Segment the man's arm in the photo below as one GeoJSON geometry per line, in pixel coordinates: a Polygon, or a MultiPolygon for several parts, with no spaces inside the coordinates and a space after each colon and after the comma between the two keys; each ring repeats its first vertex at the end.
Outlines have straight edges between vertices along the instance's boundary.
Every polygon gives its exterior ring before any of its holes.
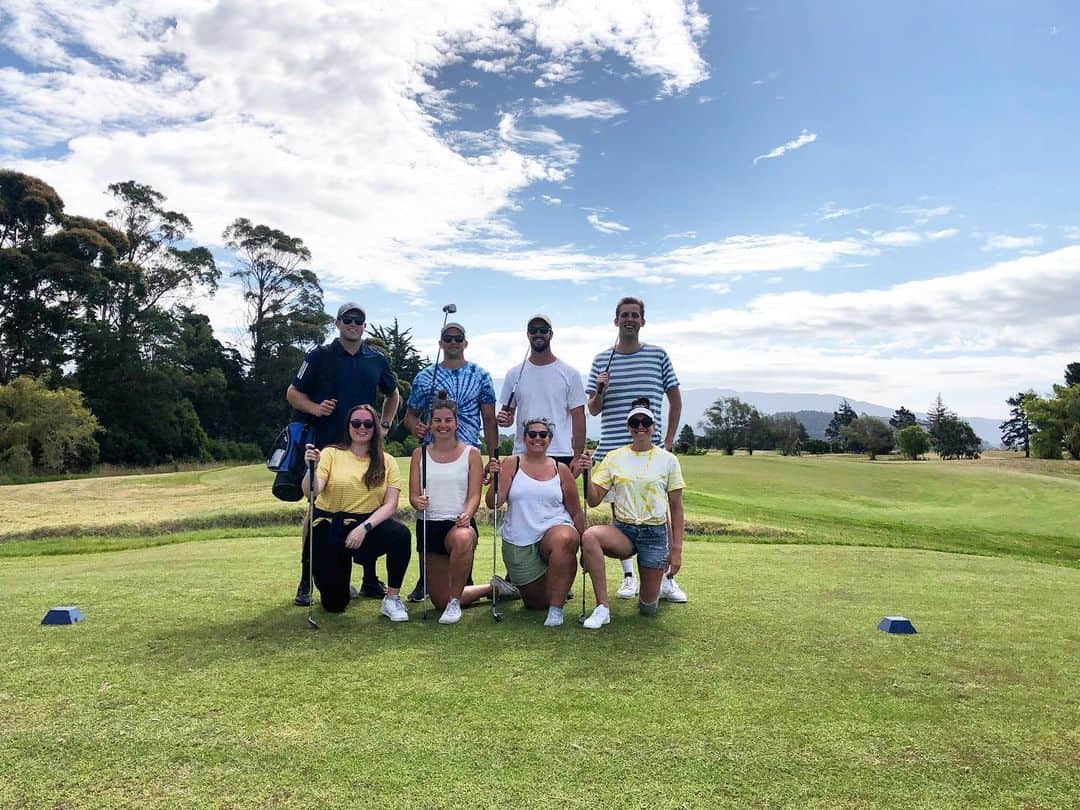
{"type": "Polygon", "coordinates": [[[570,410],[572,434],[572,451],[574,456],[580,456],[584,451],[586,443],[586,420],[584,406],[578,406],[570,410]]]}
{"type": "Polygon", "coordinates": [[[489,459],[494,458],[499,442],[498,425],[496,421],[495,407],[495,403],[484,403],[479,406],[480,413],[482,419],[485,442],[488,449],[488,453],[489,459]]]}
{"type": "Polygon", "coordinates": [[[336,406],[336,399],[328,399],[318,403],[313,402],[308,395],[302,392],[293,385],[289,385],[286,395],[287,402],[296,410],[313,416],[320,417],[326,416],[332,413],[336,406]]]}
{"type": "Polygon", "coordinates": [[[674,445],[676,434],[681,418],[682,406],[681,393],[678,385],[668,388],[666,393],[669,405],[668,424],[665,432],[664,443],[665,449],[671,451],[674,445]]]}
{"type": "Polygon", "coordinates": [[[392,425],[400,403],[400,393],[396,387],[385,397],[383,406],[381,412],[381,423],[385,425],[392,425]]]}

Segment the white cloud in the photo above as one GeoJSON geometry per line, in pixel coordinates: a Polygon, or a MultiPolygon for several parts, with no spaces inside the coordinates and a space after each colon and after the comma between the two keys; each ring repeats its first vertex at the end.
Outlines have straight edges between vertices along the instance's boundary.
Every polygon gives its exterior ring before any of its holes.
{"type": "Polygon", "coordinates": [[[926,219],[948,215],[953,210],[952,206],[943,205],[931,208],[920,207],[916,206],[903,206],[898,210],[902,213],[917,216],[926,219]]]}
{"type": "Polygon", "coordinates": [[[1071,225],[1069,226],[1064,226],[1062,230],[1064,238],[1069,241],[1080,241],[1080,226],[1071,225]]]}
{"type": "Polygon", "coordinates": [[[955,228],[949,228],[935,231],[930,231],[925,233],[926,238],[932,241],[937,241],[939,240],[953,237],[959,234],[959,230],[955,228]]]}
{"type": "Polygon", "coordinates": [[[761,161],[780,157],[791,151],[798,149],[817,140],[817,134],[812,133],[804,128],[799,136],[777,147],[765,154],[755,157],[753,161],[754,165],[761,161]]]}
{"type": "Polygon", "coordinates": [[[410,251],[433,250],[507,230],[504,215],[534,182],[565,182],[580,150],[549,127],[518,128],[515,115],[505,115],[490,131],[456,132],[446,125],[458,114],[451,90],[438,87],[441,70],[454,63],[540,74],[553,82],[604,56],[622,57],[633,74],[655,78],[662,94],[681,93],[709,76],[698,46],[709,23],[692,0],[603,4],[574,0],[556,4],[519,0],[464,0],[450,4],[421,0],[375,5],[332,0],[302,6],[261,0],[244,3],[121,0],[111,1],[28,0],[6,4],[0,23],[4,46],[34,66],[32,71],[6,67],[0,76],[0,159],[9,166],[41,177],[58,188],[71,211],[99,217],[110,204],[102,192],[108,183],[133,177],[168,195],[170,205],[192,217],[198,242],[214,245],[231,219],[244,215],[300,236],[313,252],[315,268],[327,286],[372,284],[416,296],[430,277],[407,259],[410,251]],[[59,146],[67,149],[59,158],[23,157],[59,146]]]}
{"type": "Polygon", "coordinates": [[[918,233],[911,231],[894,231],[890,232],[875,232],[872,236],[873,243],[894,247],[903,247],[917,244],[922,241],[922,236],[918,233]]]}
{"type": "Polygon", "coordinates": [[[593,228],[603,233],[609,234],[630,231],[629,227],[612,220],[608,221],[601,220],[598,214],[594,212],[587,215],[586,219],[593,228]]]}
{"type": "Polygon", "coordinates": [[[1042,237],[1037,235],[1023,237],[1007,235],[992,235],[987,239],[982,248],[985,251],[1014,250],[1031,249],[1039,246],[1042,242],[1042,237]]]}
{"type": "Polygon", "coordinates": [[[562,202],[561,198],[556,197],[548,195],[541,195],[541,199],[546,205],[553,206],[559,206],[562,202]]]}
{"type": "Polygon", "coordinates": [[[613,100],[605,99],[587,100],[564,96],[562,101],[557,103],[535,103],[532,112],[538,117],[554,116],[575,119],[591,118],[608,119],[626,113],[626,109],[621,105],[613,100]]]}
{"type": "Polygon", "coordinates": [[[694,230],[688,230],[686,231],[667,234],[662,238],[666,240],[671,239],[697,239],[697,232],[694,230]]]}
{"type": "Polygon", "coordinates": [[[839,207],[833,202],[826,202],[817,213],[820,221],[826,221],[859,214],[875,208],[876,204],[870,204],[855,208],[843,208],[839,207]]]}

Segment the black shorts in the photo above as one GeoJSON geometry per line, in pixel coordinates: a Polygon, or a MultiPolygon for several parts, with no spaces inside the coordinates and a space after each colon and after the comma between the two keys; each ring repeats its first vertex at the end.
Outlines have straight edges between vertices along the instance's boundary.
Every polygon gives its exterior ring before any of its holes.
{"type": "MultiPolygon", "coordinates": [[[[449,557],[449,552],[445,544],[446,537],[455,526],[455,520],[430,520],[425,522],[427,527],[426,548],[427,554],[439,554],[449,557]]],[[[423,534],[425,521],[417,519],[415,526],[416,549],[418,553],[424,553],[424,538],[423,534]]],[[[478,537],[479,533],[474,519],[470,521],[471,527],[478,537]]]]}
{"type": "Polygon", "coordinates": [[[557,462],[567,465],[569,467],[571,462],[574,457],[572,454],[567,456],[549,456],[557,462]]]}

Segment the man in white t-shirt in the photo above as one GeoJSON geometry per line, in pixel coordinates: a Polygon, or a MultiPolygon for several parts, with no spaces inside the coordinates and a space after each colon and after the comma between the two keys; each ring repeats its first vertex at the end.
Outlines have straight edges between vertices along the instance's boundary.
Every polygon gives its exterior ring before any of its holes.
{"type": "Polygon", "coordinates": [[[585,451],[585,406],[587,401],[581,376],[578,371],[556,357],[551,350],[551,341],[554,335],[552,322],[548,316],[538,313],[527,321],[527,333],[530,349],[525,361],[507,372],[499,400],[502,406],[495,420],[500,427],[516,426],[514,451],[517,455],[525,451],[523,427],[526,420],[545,418],[553,424],[552,439],[548,449],[549,456],[569,465],[572,459],[585,451]]]}

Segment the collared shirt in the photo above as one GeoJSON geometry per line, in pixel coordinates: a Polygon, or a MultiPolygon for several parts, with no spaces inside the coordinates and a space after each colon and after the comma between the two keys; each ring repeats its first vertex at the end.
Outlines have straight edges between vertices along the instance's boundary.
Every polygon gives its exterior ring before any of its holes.
{"type": "MultiPolygon", "coordinates": [[[[413,381],[412,388],[406,406],[426,419],[429,405],[440,389],[445,389],[449,398],[456,402],[458,427],[455,435],[461,441],[479,448],[482,428],[481,405],[494,404],[496,400],[492,379],[487,371],[473,363],[467,361],[462,367],[453,369],[430,366],[422,370],[413,381]]],[[[425,438],[425,444],[433,440],[430,431],[425,438]]]]}
{"type": "Polygon", "coordinates": [[[614,491],[614,515],[617,520],[634,525],[663,525],[668,513],[668,492],[686,488],[677,456],[656,445],[645,451],[634,451],[630,445],[612,450],[592,472],[593,483],[609,492],[614,491]]]}
{"type": "Polygon", "coordinates": [[[307,395],[315,404],[331,398],[338,401],[333,413],[325,417],[305,416],[314,429],[314,444],[320,448],[332,443],[350,439],[345,432],[347,417],[352,407],[362,404],[375,406],[377,389],[388,395],[396,388],[397,383],[387,358],[364,341],[355,354],[349,354],[336,337],[327,348],[317,347],[307,354],[293,381],[293,387],[307,395]],[[322,368],[323,359],[330,359],[334,364],[333,375],[323,375],[322,368]]]}

